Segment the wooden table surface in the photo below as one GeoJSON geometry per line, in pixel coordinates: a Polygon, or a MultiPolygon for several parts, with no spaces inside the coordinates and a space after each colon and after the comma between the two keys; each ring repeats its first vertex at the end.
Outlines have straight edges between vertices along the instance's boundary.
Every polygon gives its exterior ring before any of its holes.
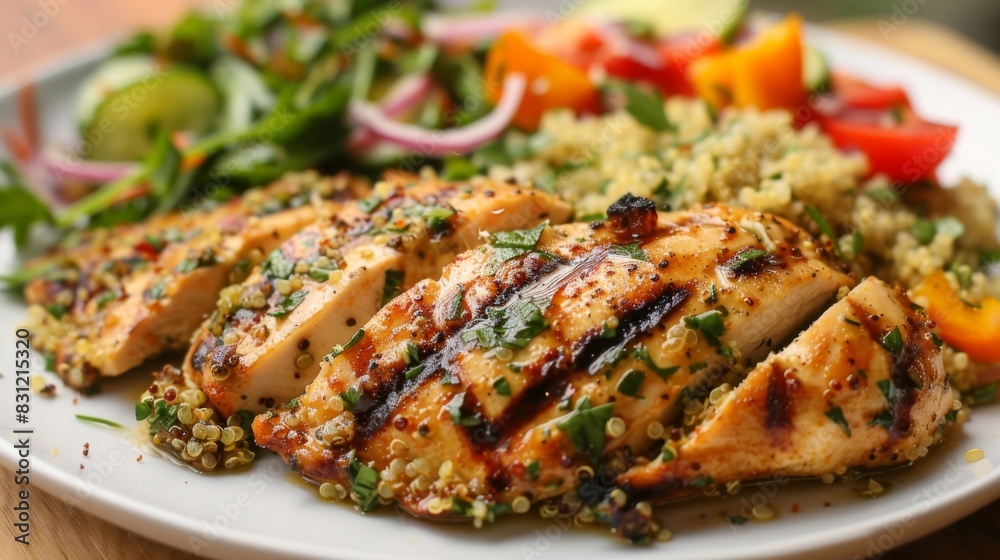
{"type": "MultiPolygon", "coordinates": [[[[178,0],[151,2],[128,0],[1,0],[0,5],[0,28],[7,44],[0,48],[0,82],[29,79],[34,69],[82,45],[125,32],[139,25],[164,25],[193,4],[201,4],[212,10],[211,0],[178,0]],[[43,6],[47,4],[53,13],[46,13],[43,6]]],[[[32,493],[32,546],[26,547],[13,541],[13,528],[9,519],[14,490],[12,476],[5,472],[0,486],[5,497],[4,532],[0,534],[0,559],[26,558],[44,560],[64,558],[77,560],[128,558],[159,559],[194,558],[189,554],[166,547],[108,523],[39,492],[32,493]]],[[[926,22],[911,20],[885,38],[876,20],[836,21],[828,25],[846,32],[920,57],[950,69],[1000,94],[1000,58],[951,31],[926,22]]],[[[886,554],[883,558],[942,560],[970,558],[1000,558],[1000,500],[952,525],[886,554]]]]}

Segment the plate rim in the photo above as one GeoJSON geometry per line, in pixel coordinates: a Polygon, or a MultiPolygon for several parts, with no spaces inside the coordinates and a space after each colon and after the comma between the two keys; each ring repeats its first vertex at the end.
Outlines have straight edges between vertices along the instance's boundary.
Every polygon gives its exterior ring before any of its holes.
{"type": "MultiPolygon", "coordinates": [[[[964,517],[1000,498],[1000,469],[994,469],[976,481],[939,497],[927,513],[913,515],[914,506],[842,525],[838,525],[784,538],[778,543],[762,543],[749,545],[740,551],[743,557],[794,558],[806,554],[857,553],[862,545],[883,532],[884,527],[909,515],[915,520],[902,537],[894,540],[893,549],[931,533],[964,517]]],[[[93,488],[41,457],[33,457],[32,469],[40,475],[34,485],[72,507],[83,510],[119,527],[158,542],[189,551],[187,537],[200,534],[202,522],[143,502],[131,496],[101,487],[93,488]],[[80,491],[88,492],[87,507],[71,503],[69,497],[80,491]]],[[[249,558],[281,556],[299,558],[351,558],[377,560],[398,556],[365,550],[324,547],[309,543],[296,543],[298,549],[288,550],[289,538],[231,528],[219,535],[208,549],[197,554],[218,558],[238,557],[249,558]]],[[[111,46],[118,39],[105,37],[71,50],[65,49],[13,74],[16,78],[0,80],[0,100],[12,97],[26,82],[25,75],[41,90],[45,83],[98,61],[109,54],[111,46]]],[[[945,67],[833,29],[810,23],[806,25],[806,36],[828,42],[845,43],[873,53],[880,60],[904,60],[917,71],[948,76],[948,82],[960,84],[962,88],[1000,107],[1000,95],[977,83],[945,67]]],[[[18,458],[12,447],[0,446],[0,466],[11,473],[16,467],[18,458]]],[[[705,558],[728,558],[732,556],[708,554],[705,558]]]]}

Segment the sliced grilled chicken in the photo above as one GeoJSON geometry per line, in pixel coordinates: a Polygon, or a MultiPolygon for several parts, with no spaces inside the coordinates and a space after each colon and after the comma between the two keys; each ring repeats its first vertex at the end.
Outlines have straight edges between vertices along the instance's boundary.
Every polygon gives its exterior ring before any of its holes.
{"type": "MultiPolygon", "coordinates": [[[[688,489],[773,476],[819,476],[844,473],[847,469],[879,467],[917,459],[934,440],[954,400],[928,318],[913,309],[903,293],[871,277],[855,288],[784,349],[758,365],[736,389],[719,402],[713,414],[684,440],[669,442],[666,453],[649,464],[632,469],[620,477],[617,484],[627,489],[632,501],[669,498],[688,489]]],[[[633,530],[644,525],[633,519],[626,524],[633,530]]]]}
{"type": "Polygon", "coordinates": [[[340,201],[367,192],[367,184],[347,178],[321,179],[313,175],[296,175],[212,209],[154,218],[144,225],[115,228],[104,234],[92,233],[76,248],[67,249],[50,258],[59,265],[56,271],[27,285],[25,292],[37,324],[34,330],[39,348],[55,356],[56,371],[71,387],[84,388],[101,377],[116,376],[169,349],[183,347],[214,306],[220,289],[245,277],[255,261],[324,212],[335,212],[340,201]]]}
{"type": "Polygon", "coordinates": [[[683,401],[710,389],[716,379],[764,356],[817,314],[850,279],[827,265],[807,234],[786,221],[769,215],[721,207],[658,215],[652,202],[627,196],[608,209],[608,221],[495,234],[489,250],[465,252],[437,281],[424,281],[387,305],[367,324],[357,342],[323,364],[320,375],[291,407],[258,416],[254,424],[256,442],[283,455],[306,479],[350,486],[363,509],[392,499],[416,515],[488,517],[491,505],[508,504],[516,511],[574,488],[613,454],[629,449],[636,454],[660,441],[653,422],[665,423],[680,414],[683,401]]]}
{"type": "Polygon", "coordinates": [[[535,225],[544,220],[562,223],[570,216],[570,206],[553,195],[532,189],[478,179],[468,184],[451,184],[431,180],[410,185],[380,183],[374,198],[345,206],[331,220],[307,228],[281,246],[244,283],[223,290],[215,314],[196,336],[184,366],[185,373],[203,388],[214,407],[225,417],[242,410],[259,412],[298,396],[320,370],[320,358],[336,344],[346,344],[362,325],[390,300],[422,279],[438,277],[442,268],[460,253],[486,242],[481,233],[535,225]]]}

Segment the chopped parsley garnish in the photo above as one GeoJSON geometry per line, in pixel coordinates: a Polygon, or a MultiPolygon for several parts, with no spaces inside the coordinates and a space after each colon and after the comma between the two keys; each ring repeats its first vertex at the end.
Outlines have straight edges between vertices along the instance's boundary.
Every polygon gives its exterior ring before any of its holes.
{"type": "Polygon", "coordinates": [[[675,126],[668,119],[663,98],[657,89],[652,89],[648,94],[634,87],[623,84],[622,89],[626,97],[625,110],[640,124],[658,132],[662,132],[675,130],[675,126]]]}
{"type": "Polygon", "coordinates": [[[755,248],[751,248],[740,251],[726,262],[723,267],[734,273],[738,273],[743,272],[748,269],[759,263],[759,261],[769,256],[768,252],[764,250],[755,248]]]}
{"type": "Polygon", "coordinates": [[[152,409],[146,403],[142,402],[138,402],[135,406],[135,417],[136,421],[140,421],[144,420],[149,417],[152,413],[152,409]]]}
{"type": "Polygon", "coordinates": [[[265,276],[270,279],[286,279],[293,273],[296,263],[285,256],[282,250],[279,248],[272,251],[262,265],[261,269],[265,276]]]}
{"type": "Polygon", "coordinates": [[[854,230],[852,233],[852,255],[856,258],[861,255],[863,248],[864,240],[863,236],[859,230],[854,230]]]}
{"type": "Polygon", "coordinates": [[[492,385],[496,391],[498,395],[505,396],[511,396],[511,389],[508,381],[504,376],[500,376],[493,381],[492,385]]]}
{"type": "Polygon", "coordinates": [[[415,378],[421,374],[425,369],[425,364],[421,364],[408,369],[404,372],[404,376],[406,380],[411,380],[415,378]]]}
{"type": "Polygon", "coordinates": [[[631,244],[611,247],[610,253],[622,255],[629,257],[635,260],[648,262],[649,260],[644,250],[641,248],[639,243],[635,243],[631,244]]]}
{"type": "Polygon", "coordinates": [[[191,258],[183,260],[174,270],[183,274],[189,273],[200,267],[210,266],[218,262],[214,253],[210,250],[205,250],[198,258],[194,259],[191,258]]]}
{"type": "Polygon", "coordinates": [[[645,379],[646,374],[644,372],[636,370],[630,370],[621,377],[616,388],[618,392],[631,397],[636,397],[645,379]]]}
{"type": "Polygon", "coordinates": [[[487,324],[463,333],[461,338],[465,342],[477,342],[483,349],[490,349],[500,347],[515,349],[523,348],[537,335],[548,328],[549,324],[539,307],[534,303],[528,300],[519,300],[511,306],[503,309],[488,311],[489,320],[487,324]]]}
{"type": "Polygon", "coordinates": [[[359,461],[356,457],[352,457],[352,459],[348,466],[348,472],[352,485],[351,491],[358,500],[358,507],[363,512],[368,512],[375,508],[378,504],[378,495],[377,488],[379,480],[379,475],[377,471],[359,461]]]}
{"type": "Polygon", "coordinates": [[[587,214],[578,217],[576,221],[583,222],[598,222],[606,220],[607,218],[606,214],[602,212],[595,212],[587,214]]]}
{"type": "Polygon", "coordinates": [[[868,422],[868,426],[880,426],[887,430],[891,429],[894,423],[894,419],[890,410],[884,410],[868,422]]]}
{"type": "Polygon", "coordinates": [[[633,356],[641,361],[654,373],[665,380],[679,369],[678,366],[663,367],[657,366],[649,354],[648,350],[645,346],[639,345],[633,350],[633,356]]]}
{"type": "Polygon", "coordinates": [[[396,270],[386,270],[385,275],[382,299],[381,300],[381,306],[384,306],[397,297],[402,293],[402,288],[405,272],[396,270]]]}
{"type": "Polygon", "coordinates": [[[364,329],[359,329],[345,345],[334,345],[329,354],[323,359],[326,361],[331,361],[338,356],[344,351],[354,346],[364,337],[365,333],[364,329]]]}
{"type": "Polygon", "coordinates": [[[849,438],[851,435],[851,429],[845,418],[842,409],[839,407],[835,406],[827,410],[825,414],[828,418],[840,427],[849,438]]]}
{"type": "Polygon", "coordinates": [[[533,481],[538,479],[540,472],[540,463],[537,459],[527,465],[526,470],[529,476],[533,481]]]}
{"type": "Polygon", "coordinates": [[[457,293],[453,302],[452,310],[450,318],[452,320],[457,320],[461,319],[463,312],[463,308],[464,290],[460,287],[457,293]]]}
{"type": "Polygon", "coordinates": [[[166,281],[161,281],[151,287],[145,294],[148,299],[157,300],[162,299],[166,293],[167,285],[166,281]]]}
{"type": "Polygon", "coordinates": [[[805,209],[807,213],[817,225],[822,233],[830,239],[833,245],[834,253],[839,257],[843,256],[838,243],[837,238],[833,230],[827,221],[822,215],[817,208],[808,205],[805,209]]]}
{"type": "Polygon", "coordinates": [[[703,362],[700,362],[689,365],[689,371],[693,374],[707,367],[707,363],[703,362]]]}
{"type": "Polygon", "coordinates": [[[617,327],[611,327],[606,321],[602,325],[600,336],[603,339],[609,339],[617,337],[617,327]]]}
{"type": "Polygon", "coordinates": [[[742,516],[734,514],[727,514],[727,519],[731,525],[741,526],[747,523],[748,519],[742,516]]]}
{"type": "Polygon", "coordinates": [[[900,331],[898,327],[896,327],[882,338],[882,345],[893,354],[893,356],[897,357],[902,353],[904,346],[904,342],[900,331]]]}
{"type": "Polygon", "coordinates": [[[412,365],[418,362],[420,349],[413,341],[406,341],[404,351],[402,356],[405,364],[412,365]]]}
{"type": "Polygon", "coordinates": [[[288,314],[296,308],[307,296],[309,292],[306,290],[299,290],[283,297],[272,310],[266,314],[273,317],[282,317],[288,314]]]}
{"type": "MultiPolygon", "coordinates": [[[[154,402],[153,409],[150,414],[146,414],[145,419],[149,419],[149,433],[154,434],[161,430],[167,430],[178,423],[177,413],[179,409],[179,404],[167,406],[165,400],[159,399],[154,402]]],[[[140,413],[145,413],[145,410],[141,410],[137,405],[136,410],[137,420],[140,413]]]]}
{"type": "Polygon", "coordinates": [[[352,410],[363,396],[361,392],[355,387],[349,387],[346,391],[338,393],[343,402],[345,410],[352,410]]]}
{"type": "Polygon", "coordinates": [[[372,196],[358,201],[358,207],[362,212],[370,214],[383,202],[382,198],[376,194],[373,194],[372,196]]]}
{"type": "Polygon", "coordinates": [[[670,446],[664,445],[664,446],[661,452],[660,457],[663,462],[667,462],[671,461],[676,458],[676,454],[670,446]]]}
{"type": "Polygon", "coordinates": [[[485,274],[492,275],[497,271],[502,263],[512,259],[524,256],[534,251],[543,231],[548,225],[548,221],[544,221],[533,228],[525,230],[517,230],[505,232],[497,232],[492,235],[491,242],[494,248],[489,261],[485,268],[485,274]]]}
{"type": "Polygon", "coordinates": [[[719,338],[727,332],[723,318],[729,313],[725,308],[721,306],[717,308],[698,315],[685,317],[684,321],[687,326],[702,333],[710,344],[714,346],[721,346],[719,338]]]}
{"type": "Polygon", "coordinates": [[[894,384],[891,379],[878,380],[877,385],[887,402],[891,404],[896,393],[896,388],[894,384]]]}
{"type": "Polygon", "coordinates": [[[893,190],[889,188],[875,188],[866,190],[862,193],[864,194],[872,199],[885,205],[893,205],[899,202],[900,198],[898,194],[893,190]]]}
{"type": "Polygon", "coordinates": [[[104,425],[115,428],[122,428],[122,425],[116,422],[102,418],[84,415],[76,414],[75,417],[79,420],[87,422],[99,424],[104,425]]]}
{"type": "Polygon", "coordinates": [[[1000,381],[976,387],[963,394],[970,402],[971,406],[976,406],[996,402],[998,387],[1000,387],[1000,381]]]}
{"type": "Polygon", "coordinates": [[[45,306],[45,310],[53,317],[58,320],[65,314],[67,310],[65,306],[58,304],[52,304],[54,305],[45,306]]]}
{"type": "Polygon", "coordinates": [[[329,269],[318,267],[314,265],[310,267],[308,273],[309,277],[318,282],[325,282],[329,280],[330,274],[337,268],[329,269]]]}
{"type": "Polygon", "coordinates": [[[427,229],[435,233],[441,233],[445,231],[449,228],[449,218],[456,214],[455,210],[449,207],[433,207],[423,213],[427,229]]]}
{"type": "Polygon", "coordinates": [[[926,245],[932,242],[938,234],[946,235],[955,239],[961,237],[965,232],[965,228],[961,221],[954,217],[950,216],[945,216],[934,220],[925,218],[919,219],[910,226],[909,231],[922,245],[926,245]]]}
{"type": "Polygon", "coordinates": [[[557,423],[557,427],[568,436],[578,452],[589,455],[594,462],[599,461],[602,453],[605,440],[605,426],[613,413],[615,403],[609,403],[593,408],[588,397],[584,397],[578,402],[576,410],[565,416],[563,420],[557,423]]]}
{"type": "Polygon", "coordinates": [[[709,286],[709,296],[706,301],[707,303],[712,304],[717,303],[718,299],[717,289],[714,283],[709,286]]]}
{"type": "Polygon", "coordinates": [[[702,475],[697,475],[689,484],[690,487],[698,489],[702,489],[707,487],[714,483],[714,479],[710,476],[702,475]]]}
{"type": "Polygon", "coordinates": [[[941,348],[943,346],[944,342],[936,333],[932,332],[931,331],[930,336],[932,341],[935,345],[937,348],[941,348]]]}
{"type": "Polygon", "coordinates": [[[844,321],[849,324],[856,327],[860,327],[861,323],[860,322],[849,317],[845,315],[844,317],[844,321]]]}
{"type": "Polygon", "coordinates": [[[116,295],[113,291],[105,290],[100,293],[96,298],[96,303],[97,309],[102,309],[108,304],[117,299],[116,295]]]}
{"type": "Polygon", "coordinates": [[[471,427],[481,424],[482,420],[477,416],[466,415],[462,409],[466,394],[463,392],[455,395],[449,402],[446,407],[455,425],[471,427]]]}

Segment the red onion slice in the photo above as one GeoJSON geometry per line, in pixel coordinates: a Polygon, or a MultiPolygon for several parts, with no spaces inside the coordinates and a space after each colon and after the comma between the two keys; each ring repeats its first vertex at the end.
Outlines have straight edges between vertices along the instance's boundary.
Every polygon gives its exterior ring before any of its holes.
{"type": "MultiPolygon", "coordinates": [[[[426,74],[409,75],[399,81],[386,95],[380,104],[381,112],[391,118],[398,118],[424,101],[432,91],[433,81],[430,75],[426,74]]],[[[357,153],[368,151],[377,140],[374,134],[366,128],[360,128],[352,132],[347,141],[347,146],[350,151],[357,153]]]]}
{"type": "Polygon", "coordinates": [[[472,43],[498,36],[505,31],[512,29],[532,29],[543,26],[548,22],[540,13],[512,12],[500,12],[471,15],[451,16],[436,14],[427,15],[423,18],[421,29],[426,38],[436,43],[445,44],[463,44],[472,43]]]}
{"type": "Polygon", "coordinates": [[[446,155],[467,153],[500,135],[512,120],[520,104],[526,90],[527,80],[523,74],[512,73],[505,76],[501,98],[492,112],[481,119],[464,127],[442,130],[429,129],[393,120],[378,107],[367,103],[353,102],[350,108],[350,114],[357,123],[369,130],[378,138],[401,148],[421,153],[428,156],[439,157],[446,155]]]}
{"type": "Polygon", "coordinates": [[[133,162],[110,162],[92,161],[84,159],[78,155],[65,152],[44,151],[39,158],[41,165],[57,182],[74,181],[89,184],[104,184],[121,178],[134,171],[137,165],[133,162]]]}

